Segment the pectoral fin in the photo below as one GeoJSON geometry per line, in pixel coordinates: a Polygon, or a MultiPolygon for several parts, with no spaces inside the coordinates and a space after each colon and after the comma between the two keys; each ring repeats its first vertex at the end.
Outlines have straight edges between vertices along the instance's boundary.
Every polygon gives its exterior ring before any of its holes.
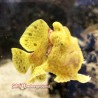
{"type": "Polygon", "coordinates": [[[26,52],[20,49],[16,48],[12,48],[12,60],[16,69],[21,73],[26,73],[30,65],[29,62],[29,53],[26,52]]]}
{"type": "Polygon", "coordinates": [[[42,66],[39,66],[35,68],[33,73],[32,73],[30,78],[28,78],[30,79],[26,81],[29,83],[37,81],[35,80],[40,81],[44,81],[46,78],[46,73],[43,69],[42,66]]]}
{"type": "Polygon", "coordinates": [[[81,74],[77,74],[77,77],[73,80],[76,80],[82,83],[86,83],[90,81],[91,77],[81,74]]]}
{"type": "Polygon", "coordinates": [[[27,27],[27,28],[23,34],[20,39],[20,43],[23,47],[24,48],[28,51],[31,51],[29,52],[34,51],[38,49],[41,48],[42,45],[43,49],[45,48],[45,43],[47,46],[48,40],[48,32],[49,28],[47,24],[44,20],[40,19],[35,21],[31,24],[31,25],[27,27]]]}

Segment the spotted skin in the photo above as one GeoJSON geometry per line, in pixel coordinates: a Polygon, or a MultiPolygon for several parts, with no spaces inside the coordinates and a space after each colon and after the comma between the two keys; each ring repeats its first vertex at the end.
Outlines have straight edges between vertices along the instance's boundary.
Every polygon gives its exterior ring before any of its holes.
{"type": "Polygon", "coordinates": [[[12,60],[16,69],[21,73],[26,73],[30,65],[29,60],[29,56],[30,54],[20,49],[16,48],[12,48],[12,58],[13,56],[12,60]]]}
{"type": "Polygon", "coordinates": [[[46,71],[50,72],[56,75],[56,78],[54,80],[57,82],[67,82],[71,80],[76,80],[82,83],[85,83],[89,81],[90,79],[90,77],[85,75],[79,74],[78,73],[78,72],[80,69],[82,65],[83,59],[83,55],[81,50],[78,44],[78,42],[77,38],[71,36],[71,35],[67,27],[63,27],[59,22],[54,22],[53,24],[54,30],[55,31],[51,32],[50,39],[50,41],[53,45],[52,49],[49,55],[48,54],[48,58],[47,60],[43,65],[43,66],[45,70],[46,71]]]}
{"type": "Polygon", "coordinates": [[[37,71],[39,70],[35,68],[39,66],[45,61],[46,57],[46,55],[45,55],[47,51],[48,43],[48,35],[49,27],[45,21],[41,19],[39,19],[35,21],[27,27],[20,39],[20,43],[22,46],[27,52],[24,51],[20,49],[16,48],[12,48],[12,60],[14,64],[16,69],[21,73],[26,73],[29,67],[30,67],[31,74],[30,79],[27,79],[31,81],[29,82],[34,82],[36,80],[45,80],[46,74],[45,76],[45,72],[44,74],[40,68],[39,71],[40,73],[41,71],[41,75],[37,76],[39,75],[35,75],[36,69],[37,71]],[[34,76],[34,80],[32,76],[32,74],[34,76]],[[21,55],[20,53],[21,51],[21,55]]]}
{"type": "Polygon", "coordinates": [[[82,65],[83,60],[84,60],[82,52],[78,44],[78,39],[72,36],[71,36],[70,32],[68,28],[63,26],[62,24],[58,22],[54,22],[53,25],[53,29],[55,30],[51,30],[45,21],[41,19],[34,21],[30,26],[29,25],[23,34],[20,39],[20,43],[25,50],[29,52],[26,52],[20,49],[16,48],[12,48],[12,60],[17,70],[22,73],[26,73],[28,69],[29,68],[30,68],[31,74],[30,78],[26,81],[29,83],[37,81],[44,81],[46,78],[46,73],[49,72],[50,72],[56,75],[56,77],[54,80],[57,82],[67,82],[71,80],[76,80],[82,83],[85,83],[89,81],[91,77],[84,75],[78,73],[82,65]]]}

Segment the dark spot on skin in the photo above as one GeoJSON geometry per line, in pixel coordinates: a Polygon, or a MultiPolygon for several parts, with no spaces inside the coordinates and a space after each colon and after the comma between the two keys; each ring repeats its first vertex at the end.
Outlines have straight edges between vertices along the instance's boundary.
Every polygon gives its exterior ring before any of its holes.
{"type": "Polygon", "coordinates": [[[71,53],[75,52],[73,51],[69,52],[71,53]]]}
{"type": "Polygon", "coordinates": [[[42,80],[42,78],[43,77],[39,76],[39,79],[42,80]]]}
{"type": "Polygon", "coordinates": [[[30,36],[32,36],[32,34],[30,33],[27,34],[30,36]]]}
{"type": "Polygon", "coordinates": [[[18,59],[18,56],[16,56],[16,59],[18,59]]]}
{"type": "Polygon", "coordinates": [[[24,40],[27,41],[29,40],[24,40]]]}
{"type": "Polygon", "coordinates": [[[20,65],[19,68],[20,70],[20,65]]]}
{"type": "Polygon", "coordinates": [[[58,31],[60,31],[60,28],[57,28],[58,31]]]}
{"type": "Polygon", "coordinates": [[[18,53],[22,54],[21,51],[18,53]]]}
{"type": "Polygon", "coordinates": [[[32,66],[32,69],[34,69],[34,66],[32,66]]]}
{"type": "Polygon", "coordinates": [[[25,70],[25,67],[22,68],[25,70]]]}
{"type": "Polygon", "coordinates": [[[64,44],[63,43],[60,44],[63,48],[64,44]]]}
{"type": "Polygon", "coordinates": [[[35,29],[37,29],[37,26],[34,26],[35,29]]]}
{"type": "Polygon", "coordinates": [[[34,42],[34,46],[37,46],[36,42],[35,44],[34,42]]]}

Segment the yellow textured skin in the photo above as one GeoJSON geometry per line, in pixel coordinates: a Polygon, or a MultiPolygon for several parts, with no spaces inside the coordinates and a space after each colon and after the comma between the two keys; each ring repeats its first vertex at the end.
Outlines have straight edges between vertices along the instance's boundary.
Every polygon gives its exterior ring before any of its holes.
{"type": "Polygon", "coordinates": [[[43,62],[46,57],[45,56],[47,50],[48,44],[48,32],[49,28],[46,22],[41,19],[37,20],[34,22],[29,26],[27,28],[23,34],[20,39],[20,43],[26,50],[30,52],[30,51],[32,52],[33,50],[33,52],[30,57],[31,57],[30,60],[30,62],[36,64],[34,65],[39,65],[43,62]]]}
{"type": "Polygon", "coordinates": [[[40,51],[38,50],[42,47],[40,46],[43,46],[42,49],[44,47],[45,49],[45,46],[42,45],[47,45],[48,39],[48,32],[49,28],[46,22],[41,19],[40,19],[38,20],[37,20],[34,22],[29,26],[28,26],[23,34],[20,39],[20,43],[23,47],[24,48],[28,51],[32,52],[33,51],[40,51]]]}
{"type": "Polygon", "coordinates": [[[46,72],[44,71],[42,66],[38,66],[38,68],[37,66],[33,72],[32,72],[31,76],[27,81],[27,83],[35,82],[36,80],[40,81],[44,81],[46,78],[46,72]]]}
{"type": "Polygon", "coordinates": [[[36,77],[34,76],[34,80],[32,76],[34,74],[35,76],[36,69],[38,72],[38,69],[35,68],[39,66],[45,61],[46,57],[46,55],[45,55],[47,51],[48,45],[48,32],[49,28],[47,24],[44,20],[40,19],[35,21],[31,24],[31,25],[27,27],[27,28],[23,34],[20,39],[20,43],[28,52],[32,52],[30,53],[28,53],[20,49],[12,48],[12,60],[14,64],[16,69],[21,73],[26,73],[29,67],[30,67],[31,73],[30,82],[32,82],[36,80],[46,80],[44,79],[46,76],[47,75],[43,73],[46,71],[42,72],[41,68],[40,70],[39,68],[39,72],[41,72],[41,75],[40,76],[36,75],[36,77]],[[26,69],[23,69],[25,65],[26,69]],[[23,54],[20,54],[20,50],[21,52],[23,54]],[[22,61],[22,62],[19,61],[23,60],[22,61]]]}
{"type": "Polygon", "coordinates": [[[13,56],[12,60],[16,69],[21,73],[26,73],[30,65],[29,60],[29,56],[30,54],[20,49],[16,48],[12,48],[12,58],[13,56]]]}
{"type": "Polygon", "coordinates": [[[54,30],[55,31],[51,32],[50,39],[50,41],[53,45],[52,49],[48,57],[47,61],[43,64],[45,71],[51,72],[52,73],[56,75],[55,81],[58,82],[66,82],[72,80],[76,80],[82,83],[88,82],[90,79],[90,77],[88,76],[83,75],[79,74],[78,73],[78,72],[81,67],[83,61],[83,57],[82,52],[78,44],[78,40],[74,37],[72,37],[68,29],[66,28],[68,27],[64,27],[58,22],[54,22],[53,24],[54,30]]]}
{"type": "Polygon", "coordinates": [[[12,48],[12,59],[16,69],[21,73],[26,73],[29,67],[31,71],[31,75],[27,82],[35,82],[36,80],[40,81],[44,81],[46,78],[46,72],[50,72],[56,75],[55,81],[58,82],[66,82],[72,80],[76,80],[82,83],[85,83],[89,81],[91,77],[84,75],[78,73],[82,65],[83,60],[83,55],[81,50],[78,44],[78,42],[77,38],[71,36],[70,32],[67,27],[62,26],[62,24],[58,22],[54,22],[53,25],[54,30],[52,32],[52,29],[49,35],[49,27],[46,22],[41,19],[38,20],[34,22],[29,26],[27,28],[23,34],[20,39],[20,44],[29,52],[26,52],[20,49],[14,48],[12,48]],[[51,46],[51,49],[49,53],[47,53],[49,49],[49,46],[51,46]],[[30,52],[32,53],[27,53],[30,52]]]}

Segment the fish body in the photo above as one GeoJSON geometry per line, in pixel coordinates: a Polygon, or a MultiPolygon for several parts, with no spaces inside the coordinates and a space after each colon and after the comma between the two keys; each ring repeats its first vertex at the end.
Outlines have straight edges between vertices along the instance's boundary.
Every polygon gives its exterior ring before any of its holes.
{"type": "Polygon", "coordinates": [[[71,36],[71,35],[67,27],[63,27],[59,22],[54,22],[53,24],[54,30],[55,31],[51,32],[50,38],[50,42],[51,42],[53,46],[51,51],[46,62],[45,61],[44,68],[45,70],[52,73],[56,75],[55,81],[58,82],[66,82],[72,80],[77,80],[83,83],[84,83],[90,80],[89,76],[85,76],[85,75],[78,74],[78,72],[80,69],[82,65],[84,59],[83,56],[82,52],[78,44],[78,42],[77,38],[71,36]],[[86,78],[85,80],[81,78],[86,78]]]}
{"type": "Polygon", "coordinates": [[[28,71],[29,67],[31,71],[31,75],[30,78],[26,81],[30,82],[34,82],[37,80],[44,81],[46,78],[46,73],[49,72],[50,72],[56,75],[56,77],[54,80],[57,82],[67,82],[71,80],[76,80],[82,83],[85,83],[89,81],[90,79],[90,77],[85,75],[79,74],[78,72],[80,69],[84,60],[82,52],[78,44],[78,42],[77,38],[73,37],[70,32],[68,28],[62,25],[62,24],[58,22],[54,22],[53,25],[54,30],[51,30],[48,25],[44,20],[40,19],[34,22],[29,26],[26,29],[20,39],[20,43],[22,46],[27,52],[26,52],[23,50],[16,48],[12,48],[12,60],[16,69],[21,73],[25,73],[24,74],[28,71]]]}

